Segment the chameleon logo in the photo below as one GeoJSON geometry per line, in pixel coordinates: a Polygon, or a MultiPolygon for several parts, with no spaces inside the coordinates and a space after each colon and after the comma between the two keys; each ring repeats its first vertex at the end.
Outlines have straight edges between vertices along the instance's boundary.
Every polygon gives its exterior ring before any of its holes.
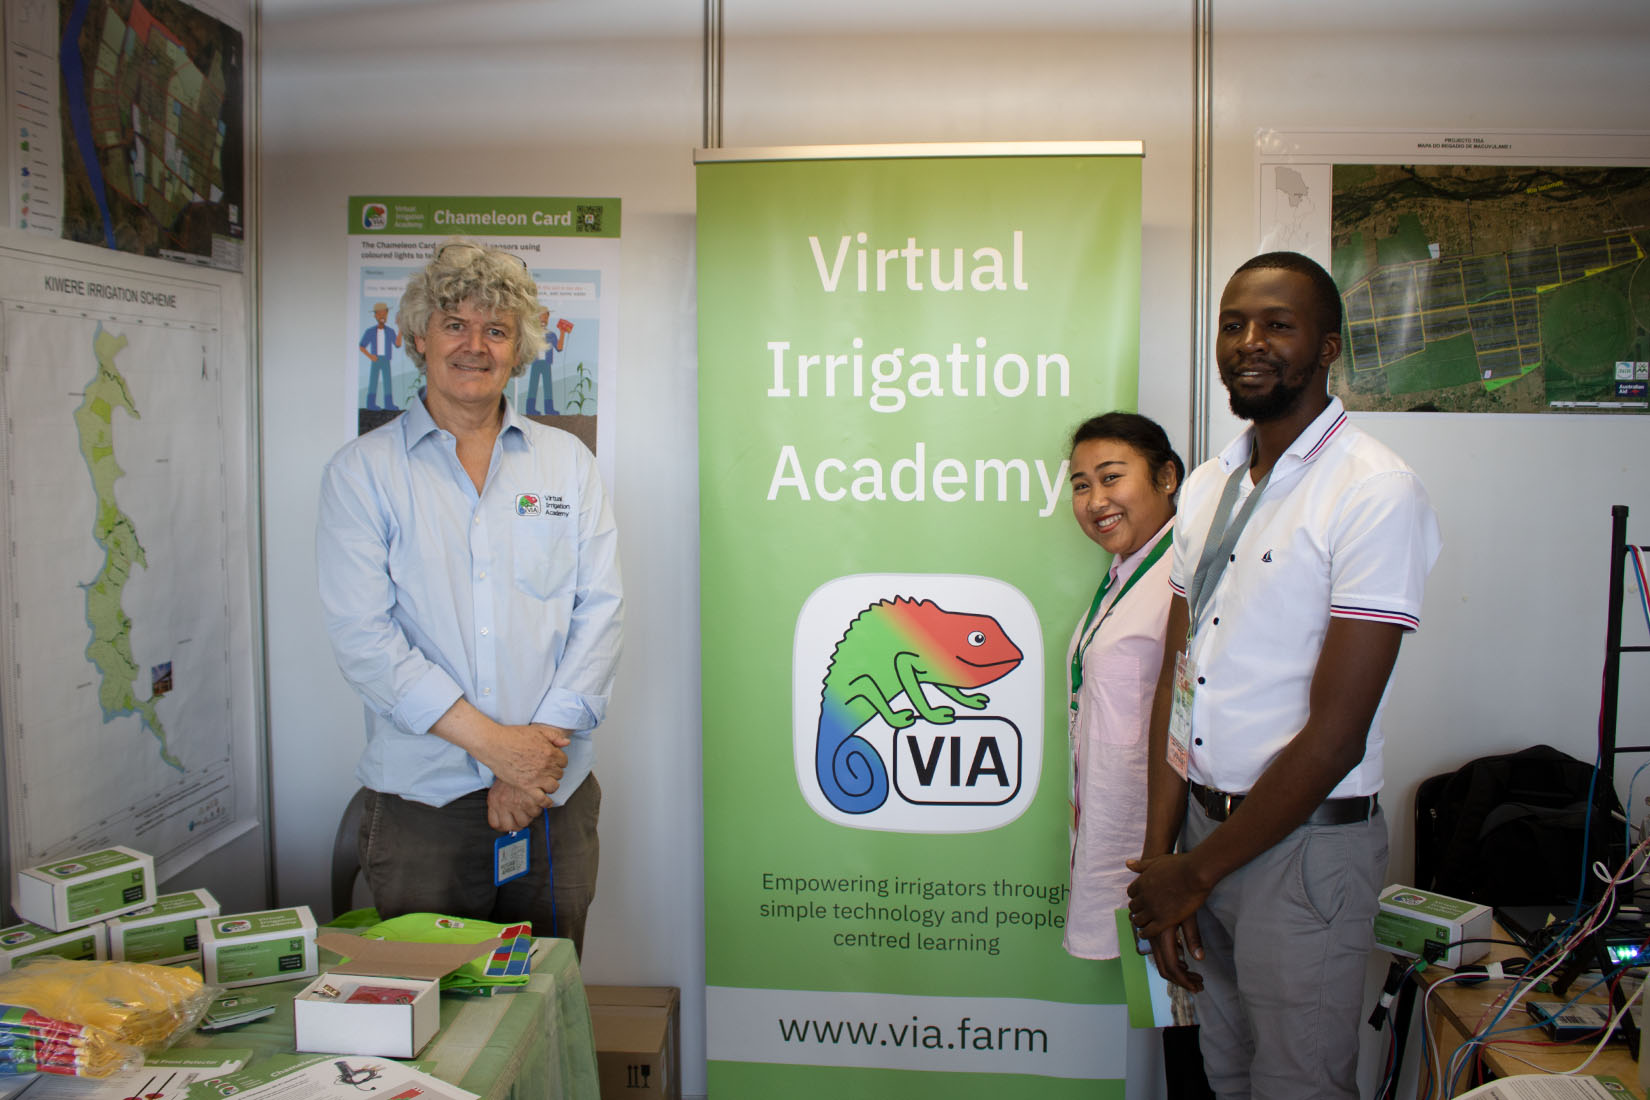
{"type": "Polygon", "coordinates": [[[792,640],[790,741],[796,788],[806,805],[823,820],[841,828],[914,834],[968,833],[1002,828],[1030,809],[1036,798],[1042,769],[1046,699],[1043,625],[1026,594],[1004,579],[971,574],[867,572],[830,577],[811,592],[797,611],[792,640]]]}
{"type": "MultiPolygon", "coordinates": [[[[852,620],[834,650],[824,678],[815,750],[815,765],[820,791],[840,812],[862,815],[880,808],[888,797],[888,767],[875,747],[858,734],[877,715],[895,731],[911,726],[920,718],[934,726],[956,722],[956,709],[931,702],[922,686],[929,683],[958,706],[972,710],[984,709],[990,696],[969,690],[997,681],[1020,665],[1024,655],[992,616],[946,611],[932,601],[899,597],[870,604],[852,620]],[[909,706],[896,709],[893,702],[902,695],[909,706]]],[[[927,764],[931,774],[935,764],[932,756],[927,764]]]]}

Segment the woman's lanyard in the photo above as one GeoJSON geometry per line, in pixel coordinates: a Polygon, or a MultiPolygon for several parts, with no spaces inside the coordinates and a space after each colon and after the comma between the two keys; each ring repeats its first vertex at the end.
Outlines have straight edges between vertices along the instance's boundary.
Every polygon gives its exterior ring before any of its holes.
{"type": "Polygon", "coordinates": [[[1162,536],[1144,560],[1137,566],[1104,614],[1100,614],[1099,610],[1116,574],[1109,571],[1094,596],[1072,657],[1070,678],[1072,710],[1076,710],[1078,693],[1083,679],[1083,659],[1103,624],[1133,587],[1166,553],[1173,541],[1172,529],[1162,536]]]}

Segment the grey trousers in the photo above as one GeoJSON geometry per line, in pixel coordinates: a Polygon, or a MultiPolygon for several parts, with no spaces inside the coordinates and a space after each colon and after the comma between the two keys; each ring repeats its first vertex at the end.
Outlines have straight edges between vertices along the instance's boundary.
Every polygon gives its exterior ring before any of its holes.
{"type": "MultiPolygon", "coordinates": [[[[1194,999],[1209,1083],[1221,1100],[1358,1100],[1356,1075],[1366,967],[1373,944],[1373,922],[1388,855],[1386,822],[1379,810],[1370,821],[1348,825],[1302,826],[1218,884],[1196,916],[1206,958],[1191,965],[1204,978],[1205,990],[1194,999]]],[[[1191,850],[1217,828],[1195,801],[1189,807],[1182,839],[1183,850],[1191,850]]]]}
{"type": "Polygon", "coordinates": [[[591,773],[564,805],[548,810],[553,874],[545,859],[543,817],[532,825],[529,873],[498,887],[493,880],[493,843],[499,835],[487,822],[486,790],[476,791],[439,808],[368,790],[357,841],[360,862],[376,907],[385,919],[415,911],[503,923],[531,920],[535,935],[568,937],[581,955],[587,913],[594,895],[599,860],[598,821],[602,789],[591,773]]]}

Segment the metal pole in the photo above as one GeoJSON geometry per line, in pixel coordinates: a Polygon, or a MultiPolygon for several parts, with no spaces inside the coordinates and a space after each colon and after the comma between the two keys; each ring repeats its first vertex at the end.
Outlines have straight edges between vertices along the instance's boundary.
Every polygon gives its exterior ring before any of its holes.
{"type": "Polygon", "coordinates": [[[263,209],[261,203],[261,96],[262,74],[261,38],[264,3],[260,0],[253,0],[249,22],[247,98],[247,163],[245,177],[246,202],[249,213],[249,261],[245,265],[248,280],[247,301],[248,359],[249,363],[248,410],[256,500],[255,504],[256,590],[253,594],[257,609],[253,648],[260,678],[256,700],[256,730],[261,747],[263,778],[259,794],[263,811],[265,875],[264,891],[268,907],[279,904],[278,854],[274,790],[274,757],[269,725],[269,673],[267,639],[268,604],[266,503],[261,412],[262,388],[262,338],[261,315],[263,209]]]}
{"type": "Polygon", "coordinates": [[[1189,467],[1195,467],[1209,456],[1209,376],[1208,335],[1211,329],[1211,194],[1210,177],[1212,154],[1212,0],[1193,0],[1194,14],[1194,207],[1192,215],[1193,250],[1190,391],[1187,457],[1189,467]]]}
{"type": "MultiPolygon", "coordinates": [[[[1626,534],[1629,509],[1624,504],[1611,507],[1611,531],[1608,582],[1606,636],[1599,722],[1598,764],[1607,782],[1613,783],[1616,745],[1622,628],[1622,606],[1625,588],[1624,575],[1628,551],[1626,534]]],[[[1631,814],[1632,806],[1626,809],[1631,814]]]]}
{"type": "Polygon", "coordinates": [[[723,24],[721,0],[704,0],[704,103],[703,148],[720,148],[722,144],[723,40],[723,24]]]}

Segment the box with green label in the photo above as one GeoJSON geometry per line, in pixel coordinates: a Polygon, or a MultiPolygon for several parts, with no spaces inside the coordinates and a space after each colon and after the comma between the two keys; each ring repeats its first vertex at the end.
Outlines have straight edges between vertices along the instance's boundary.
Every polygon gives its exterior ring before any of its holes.
{"type": "Polygon", "coordinates": [[[1454,969],[1483,957],[1489,949],[1487,939],[1491,934],[1492,912],[1488,906],[1397,884],[1382,891],[1374,924],[1376,944],[1395,954],[1424,959],[1454,969]]]}
{"type": "Polygon", "coordinates": [[[317,973],[316,925],[308,906],[226,915],[196,920],[204,975],[207,983],[227,987],[238,987],[312,976],[317,973]]]}
{"type": "Polygon", "coordinates": [[[31,922],[25,922],[0,929],[0,972],[7,972],[36,956],[57,955],[68,959],[101,961],[107,958],[103,927],[99,925],[58,932],[31,922]]]}
{"type": "Polygon", "coordinates": [[[13,906],[18,916],[28,921],[59,932],[98,922],[153,904],[157,896],[153,858],[149,855],[123,846],[119,846],[57,860],[20,871],[13,906]]]}
{"type": "Polygon", "coordinates": [[[158,964],[189,963],[198,966],[200,959],[197,919],[217,917],[221,907],[206,889],[197,889],[158,897],[153,905],[106,921],[109,957],[115,960],[158,964]]]}

